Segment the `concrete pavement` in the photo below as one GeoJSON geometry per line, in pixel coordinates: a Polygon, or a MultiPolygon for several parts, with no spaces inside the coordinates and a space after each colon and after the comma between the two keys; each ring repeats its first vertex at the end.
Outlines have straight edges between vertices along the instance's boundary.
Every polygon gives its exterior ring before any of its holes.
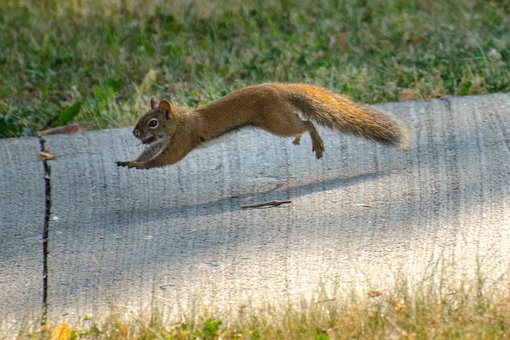
{"type": "Polygon", "coordinates": [[[42,277],[44,257],[41,243],[46,210],[43,162],[35,160],[40,149],[38,138],[0,140],[1,167],[0,200],[0,303],[3,307],[0,317],[9,321],[40,314],[44,296],[50,318],[72,319],[88,313],[96,315],[114,306],[140,309],[155,301],[170,313],[191,308],[194,304],[209,305],[225,310],[253,303],[296,301],[322,288],[338,291],[389,289],[400,279],[416,285],[441,281],[452,285],[461,281],[470,282],[481,273],[494,284],[507,284],[510,260],[510,94],[486,95],[380,105],[403,119],[412,131],[414,146],[409,150],[395,150],[322,129],[326,150],[322,160],[315,159],[308,136],[303,137],[301,146],[294,146],[291,139],[281,139],[259,130],[243,130],[222,143],[196,150],[175,166],[146,171],[115,167],[115,160],[132,159],[140,150],[129,128],[44,137],[45,143],[59,159],[49,162],[51,211],[48,220],[48,275],[45,288],[42,277]],[[276,208],[245,210],[239,206],[275,199],[289,200],[293,202],[276,208]]]}

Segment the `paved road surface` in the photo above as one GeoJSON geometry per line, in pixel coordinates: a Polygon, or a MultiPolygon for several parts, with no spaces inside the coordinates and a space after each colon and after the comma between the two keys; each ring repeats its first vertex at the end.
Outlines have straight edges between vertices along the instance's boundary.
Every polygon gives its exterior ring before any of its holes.
{"type": "Polygon", "coordinates": [[[128,129],[122,129],[46,137],[46,143],[59,158],[49,163],[51,213],[47,224],[49,252],[44,260],[42,236],[46,212],[43,162],[35,160],[41,146],[37,138],[0,140],[0,154],[3,160],[0,169],[0,293],[1,317],[5,320],[18,320],[25,315],[40,315],[45,291],[49,317],[67,320],[88,313],[98,314],[112,303],[118,307],[127,306],[138,310],[154,299],[169,312],[189,308],[194,303],[214,305],[226,310],[248,303],[295,301],[322,288],[341,291],[386,289],[402,278],[413,284],[441,281],[453,284],[463,280],[469,283],[480,271],[492,282],[508,281],[510,262],[510,94],[490,95],[382,105],[406,121],[413,133],[414,147],[407,151],[394,150],[351,137],[323,131],[326,149],[323,159],[315,160],[308,137],[304,137],[301,146],[293,146],[291,139],[280,139],[262,131],[244,130],[222,143],[195,151],[177,165],[149,171],[117,168],[114,161],[134,157],[140,148],[128,129]],[[239,206],[275,199],[293,202],[276,208],[245,210],[239,206]],[[48,270],[47,280],[42,276],[45,259],[48,270]]]}

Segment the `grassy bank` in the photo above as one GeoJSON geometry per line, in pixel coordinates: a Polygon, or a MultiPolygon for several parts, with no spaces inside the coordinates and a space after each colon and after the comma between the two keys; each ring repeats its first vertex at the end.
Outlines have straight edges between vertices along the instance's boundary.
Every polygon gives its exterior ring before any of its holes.
{"type": "Polygon", "coordinates": [[[510,332],[510,296],[507,291],[484,290],[479,287],[471,289],[466,286],[456,289],[430,290],[423,289],[409,293],[406,288],[398,288],[391,292],[379,291],[368,291],[364,297],[338,298],[318,297],[311,302],[284,309],[264,307],[254,310],[249,307],[241,309],[224,318],[210,312],[200,311],[195,314],[185,314],[180,318],[171,321],[155,308],[135,316],[116,312],[101,321],[90,315],[82,318],[78,324],[70,324],[62,320],[51,320],[48,326],[42,328],[28,324],[20,330],[20,339],[211,339],[398,339],[507,339],[510,332]]]}
{"type": "Polygon", "coordinates": [[[75,122],[87,128],[115,127],[133,123],[147,107],[149,96],[166,97],[178,103],[193,106],[219,97],[243,85],[271,81],[310,82],[322,85],[367,103],[505,91],[510,91],[510,7],[506,1],[463,0],[433,1],[315,1],[307,0],[270,2],[225,0],[212,3],[208,1],[62,0],[31,1],[27,0],[4,0],[0,4],[0,137],[30,135],[43,128],[75,122]]]}

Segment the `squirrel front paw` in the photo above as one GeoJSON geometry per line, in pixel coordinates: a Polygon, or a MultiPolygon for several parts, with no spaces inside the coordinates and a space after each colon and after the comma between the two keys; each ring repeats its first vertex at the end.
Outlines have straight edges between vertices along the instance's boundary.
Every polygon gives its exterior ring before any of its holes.
{"type": "Polygon", "coordinates": [[[132,168],[136,168],[140,169],[143,168],[142,162],[130,161],[117,161],[116,164],[117,166],[122,167],[132,168]]]}
{"type": "Polygon", "coordinates": [[[116,164],[117,166],[122,167],[130,167],[128,166],[129,162],[130,161],[117,161],[116,164]]]}

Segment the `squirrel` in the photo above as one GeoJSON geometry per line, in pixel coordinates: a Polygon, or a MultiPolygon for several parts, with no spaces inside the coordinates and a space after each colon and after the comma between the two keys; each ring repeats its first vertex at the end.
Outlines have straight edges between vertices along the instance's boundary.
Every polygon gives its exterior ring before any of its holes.
{"type": "Polygon", "coordinates": [[[325,149],[323,140],[318,133],[314,123],[348,134],[359,136],[383,144],[403,148],[410,147],[410,139],[408,130],[402,122],[390,114],[355,102],[348,98],[321,87],[305,84],[266,83],[242,88],[206,105],[191,109],[180,108],[164,100],[159,101],[152,97],[150,102],[151,110],[139,119],[133,131],[134,136],[146,146],[136,160],[126,161],[118,161],[116,165],[131,168],[146,169],[164,166],[178,162],[194,149],[230,132],[246,127],[257,127],[280,137],[294,137],[293,143],[299,146],[302,133],[308,132],[312,142],[312,150],[318,159],[322,157],[325,149]]]}

